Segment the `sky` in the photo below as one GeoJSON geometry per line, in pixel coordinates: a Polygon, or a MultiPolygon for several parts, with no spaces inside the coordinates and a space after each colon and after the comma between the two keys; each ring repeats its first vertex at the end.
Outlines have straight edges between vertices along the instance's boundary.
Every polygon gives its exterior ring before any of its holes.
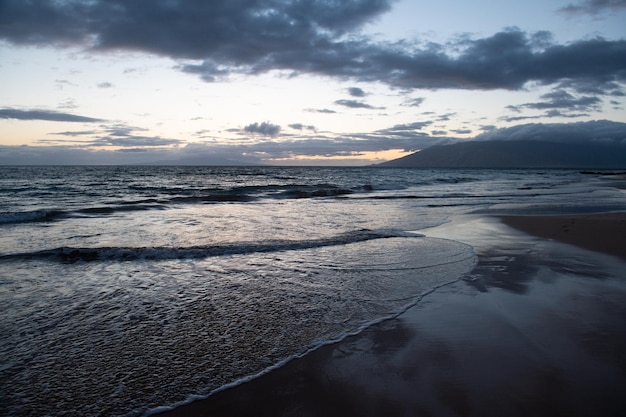
{"type": "Polygon", "coordinates": [[[465,140],[497,138],[546,126],[552,132],[593,129],[626,141],[626,23],[626,0],[527,0],[523,2],[495,0],[343,0],[0,0],[0,164],[123,164],[138,163],[320,165],[365,165],[399,157],[433,145],[465,140]]]}

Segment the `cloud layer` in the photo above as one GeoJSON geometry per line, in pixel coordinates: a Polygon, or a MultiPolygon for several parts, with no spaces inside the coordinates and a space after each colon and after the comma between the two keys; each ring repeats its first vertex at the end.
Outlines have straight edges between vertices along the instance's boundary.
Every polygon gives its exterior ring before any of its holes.
{"type": "MultiPolygon", "coordinates": [[[[3,0],[0,16],[0,39],[19,45],[83,45],[94,50],[137,50],[169,57],[180,61],[179,69],[197,74],[209,82],[234,73],[258,74],[274,70],[279,70],[353,79],[357,81],[381,81],[393,87],[432,89],[452,88],[471,89],[520,89],[529,82],[548,84],[567,81],[576,89],[595,81],[597,89],[606,95],[616,83],[626,82],[626,41],[597,38],[580,40],[566,44],[553,43],[549,32],[527,33],[513,27],[483,38],[464,37],[442,44],[404,40],[396,43],[375,42],[357,33],[358,28],[391,8],[392,0],[311,1],[293,0],[184,0],[176,1],[156,0],[147,7],[145,2],[134,0],[110,0],[43,2],[3,0]]],[[[624,1],[590,0],[571,5],[563,10],[592,12],[623,7],[624,1]]],[[[365,93],[357,87],[348,92],[354,97],[361,97],[365,93]]]]}
{"type": "MultiPolygon", "coordinates": [[[[373,162],[363,153],[394,149],[403,149],[407,151],[415,151],[437,145],[457,143],[459,139],[431,136],[420,132],[429,122],[418,122],[410,124],[398,125],[370,133],[354,134],[331,138],[317,133],[306,137],[270,138],[259,142],[234,144],[212,143],[193,143],[176,147],[158,147],[170,143],[167,139],[154,138],[146,139],[154,147],[141,149],[130,145],[142,145],[142,139],[129,133],[126,137],[112,135],[102,139],[103,144],[96,141],[90,142],[89,146],[129,146],[114,150],[105,150],[101,147],[96,151],[81,143],[50,146],[0,146],[0,164],[130,164],[134,163],[179,164],[205,164],[274,163],[282,158],[303,157],[330,157],[363,156],[361,163],[373,162]],[[118,138],[125,143],[108,143],[112,139],[118,138]]],[[[486,132],[475,136],[474,140],[540,140],[561,143],[565,148],[570,144],[601,143],[626,145],[626,123],[599,120],[590,122],[543,124],[527,124],[501,129],[490,129],[486,132]]]]}

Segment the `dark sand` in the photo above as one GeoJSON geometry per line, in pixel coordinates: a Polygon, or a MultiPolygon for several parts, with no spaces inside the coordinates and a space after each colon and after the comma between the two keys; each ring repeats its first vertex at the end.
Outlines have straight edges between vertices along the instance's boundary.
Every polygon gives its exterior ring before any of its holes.
{"type": "Polygon", "coordinates": [[[612,248],[604,242],[623,243],[624,215],[512,218],[505,219],[508,224],[549,239],[528,236],[493,221],[449,225],[426,235],[455,238],[475,244],[480,263],[465,279],[437,290],[397,318],[369,328],[360,334],[321,348],[257,379],[163,414],[169,416],[617,416],[626,415],[626,262],[618,258],[561,244],[556,239],[575,244],[586,233],[595,234],[599,227],[606,238],[590,247],[623,257],[623,248],[612,248]]]}
{"type": "Polygon", "coordinates": [[[542,216],[509,216],[503,217],[504,222],[508,225],[536,236],[547,238],[618,256],[626,260],[626,213],[603,213],[605,214],[582,215],[542,216]]]}

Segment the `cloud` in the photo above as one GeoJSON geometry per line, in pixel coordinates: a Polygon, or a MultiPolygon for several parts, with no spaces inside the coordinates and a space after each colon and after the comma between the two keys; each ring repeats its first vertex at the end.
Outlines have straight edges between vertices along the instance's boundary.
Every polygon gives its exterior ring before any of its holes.
{"type": "Polygon", "coordinates": [[[587,14],[595,16],[604,12],[616,12],[623,9],[626,9],[626,0],[581,0],[576,3],[570,4],[558,10],[560,12],[569,15],[576,15],[587,14]]]}
{"type": "MultiPolygon", "coordinates": [[[[130,140],[111,142],[103,139],[99,144],[105,148],[95,148],[74,144],[59,146],[15,147],[0,147],[0,164],[46,164],[50,163],[69,164],[100,164],[159,163],[164,161],[168,163],[218,164],[233,161],[252,163],[270,163],[281,158],[304,157],[340,157],[360,155],[364,152],[373,152],[392,149],[402,149],[413,151],[437,144],[452,143],[453,139],[432,137],[425,135],[388,136],[379,133],[343,135],[336,137],[323,135],[315,133],[314,135],[277,140],[270,138],[263,141],[241,144],[207,143],[191,143],[181,147],[141,148],[139,143],[130,140]],[[107,147],[124,145],[124,149],[106,150],[107,147]]],[[[366,159],[361,163],[369,163],[366,159]]]]}
{"type": "Polygon", "coordinates": [[[605,79],[589,79],[573,81],[571,80],[564,80],[558,83],[557,88],[564,89],[569,89],[581,94],[605,95],[610,96],[619,97],[626,96],[624,87],[616,82],[604,80],[605,79]]]}
{"type": "Polygon", "coordinates": [[[423,97],[420,97],[416,98],[408,99],[401,105],[405,106],[412,107],[419,107],[426,99],[423,97]]]}
{"type": "Polygon", "coordinates": [[[326,108],[324,109],[305,109],[305,111],[314,113],[331,114],[338,113],[335,111],[330,109],[326,109],[326,108]]]}
{"type": "MultiPolygon", "coordinates": [[[[192,143],[182,146],[155,146],[165,144],[153,138],[133,140],[129,137],[122,143],[101,141],[104,147],[94,148],[80,145],[44,146],[0,146],[0,164],[130,164],[159,163],[222,164],[235,162],[258,163],[271,163],[281,158],[326,156],[335,157],[360,155],[364,152],[373,152],[396,149],[412,152],[436,145],[456,143],[459,139],[443,136],[431,136],[418,131],[409,132],[412,123],[364,134],[359,133],[337,136],[326,136],[317,132],[305,137],[296,137],[278,140],[270,138],[259,142],[230,144],[216,142],[192,143]],[[117,148],[122,145],[122,149],[109,150],[113,145],[117,148]],[[151,144],[155,147],[144,146],[151,144]]],[[[474,140],[545,140],[563,143],[579,143],[594,142],[599,143],[626,144],[626,123],[601,120],[589,122],[547,124],[526,124],[500,129],[493,128],[474,137],[474,140]]]]}
{"type": "Polygon", "coordinates": [[[55,135],[73,137],[83,137],[95,135],[101,132],[94,130],[84,130],[82,131],[65,131],[52,133],[48,133],[51,135],[55,135]]]}
{"type": "Polygon", "coordinates": [[[417,131],[422,129],[434,123],[430,121],[421,121],[407,124],[399,124],[389,128],[383,129],[376,131],[377,133],[385,135],[404,135],[415,136],[417,131]]]}
{"type": "Polygon", "coordinates": [[[518,112],[523,108],[540,110],[551,109],[565,109],[568,111],[596,111],[601,109],[602,100],[595,96],[575,96],[564,90],[558,89],[540,96],[543,100],[543,101],[527,103],[520,105],[507,106],[508,109],[518,112]]]}
{"type": "Polygon", "coordinates": [[[378,108],[370,105],[364,102],[355,100],[341,99],[342,100],[337,100],[334,102],[335,104],[351,108],[376,109],[384,109],[382,108],[378,108]]]}
{"type": "Polygon", "coordinates": [[[112,88],[113,86],[114,85],[109,82],[102,82],[97,84],[97,87],[100,88],[106,89],[107,88],[112,88]]]}
{"type": "Polygon", "coordinates": [[[360,88],[356,87],[351,87],[347,89],[350,96],[355,97],[363,97],[366,95],[365,91],[360,88]]]}
{"type": "MultiPolygon", "coordinates": [[[[0,38],[17,45],[87,46],[92,51],[122,50],[141,51],[177,59],[181,71],[196,74],[207,81],[216,81],[234,73],[259,74],[275,70],[312,74],[364,82],[377,81],[401,89],[442,89],[446,88],[488,90],[498,89],[519,90],[530,82],[549,84],[560,82],[583,83],[600,79],[608,83],[623,83],[626,79],[626,40],[587,39],[556,45],[548,32],[527,33],[513,27],[483,38],[461,37],[440,44],[405,40],[397,43],[374,41],[357,33],[358,29],[390,9],[393,0],[310,1],[292,0],[199,0],[155,1],[147,8],[143,2],[115,0],[37,2],[18,0],[3,0],[0,18],[0,38]]],[[[624,1],[594,1],[578,3],[570,10],[622,9],[624,1]]],[[[360,94],[354,86],[353,93],[360,94]]]]}
{"type": "Polygon", "coordinates": [[[544,112],[546,113],[542,116],[545,117],[551,118],[556,117],[573,118],[588,117],[589,115],[590,114],[584,113],[580,113],[576,114],[576,113],[563,112],[559,110],[554,109],[544,112]]]}
{"type": "Polygon", "coordinates": [[[476,140],[540,140],[567,143],[598,142],[618,144],[622,144],[626,145],[626,123],[615,122],[606,120],[598,120],[587,122],[544,124],[540,123],[524,124],[507,128],[493,129],[475,137],[476,140]]]}
{"type": "Polygon", "coordinates": [[[2,37],[19,44],[59,44],[95,42],[94,47],[100,49],[134,49],[177,58],[203,59],[209,56],[247,63],[257,60],[276,50],[311,48],[308,41],[342,36],[390,9],[391,0],[354,0],[341,2],[288,0],[284,1],[268,0],[191,0],[151,2],[148,8],[143,2],[114,0],[95,0],[87,2],[75,0],[59,2],[25,2],[21,0],[4,0],[0,24],[2,37]]]}
{"type": "Polygon", "coordinates": [[[512,116],[501,117],[500,120],[511,122],[533,119],[561,117],[572,118],[586,117],[590,115],[590,112],[601,111],[603,102],[601,98],[590,95],[582,96],[573,94],[563,89],[557,88],[550,92],[540,96],[542,101],[526,103],[518,105],[510,105],[505,108],[518,113],[528,109],[535,110],[544,110],[543,114],[512,116]]]}
{"type": "Polygon", "coordinates": [[[301,123],[295,123],[293,124],[289,124],[289,127],[296,130],[308,130],[315,131],[317,130],[315,126],[311,125],[305,125],[301,123]]]}
{"type": "Polygon", "coordinates": [[[87,122],[85,123],[101,122],[105,120],[94,118],[59,112],[42,110],[22,110],[6,108],[4,109],[0,109],[0,119],[32,120],[37,120],[61,122],[87,122]]]}
{"type": "Polygon", "coordinates": [[[137,127],[128,126],[124,124],[117,123],[100,125],[97,129],[76,131],[64,131],[51,133],[48,135],[68,137],[72,139],[41,139],[36,142],[46,144],[61,144],[70,143],[77,147],[88,148],[92,147],[99,148],[105,147],[142,148],[179,146],[185,143],[183,140],[170,138],[162,138],[158,136],[149,136],[136,133],[139,132],[144,132],[148,130],[137,127]]]}
{"type": "Polygon", "coordinates": [[[127,164],[142,164],[157,161],[168,155],[176,154],[177,150],[164,148],[144,149],[135,149],[131,148],[119,150],[94,150],[89,148],[63,145],[59,146],[0,146],[0,165],[99,165],[108,164],[112,165],[127,164]]]}
{"type": "Polygon", "coordinates": [[[445,121],[449,121],[454,115],[455,117],[457,113],[455,112],[450,112],[452,113],[448,113],[440,115],[436,117],[436,120],[441,122],[445,121]]]}
{"type": "Polygon", "coordinates": [[[250,133],[256,134],[256,133],[260,134],[264,136],[269,136],[274,137],[278,135],[281,129],[279,125],[272,124],[268,122],[256,123],[256,122],[251,124],[244,127],[244,131],[250,133]]]}
{"type": "Polygon", "coordinates": [[[74,99],[66,99],[58,105],[58,108],[65,109],[74,109],[78,107],[76,104],[74,99]]]}
{"type": "Polygon", "coordinates": [[[158,147],[182,144],[184,141],[177,139],[170,139],[158,137],[140,136],[129,135],[122,137],[116,137],[110,136],[97,139],[91,142],[90,145],[95,146],[104,146],[127,147],[158,147]]]}

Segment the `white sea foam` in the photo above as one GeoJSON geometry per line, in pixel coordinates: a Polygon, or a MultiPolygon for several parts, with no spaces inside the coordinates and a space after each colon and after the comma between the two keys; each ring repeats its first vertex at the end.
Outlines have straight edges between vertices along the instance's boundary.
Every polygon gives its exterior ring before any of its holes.
{"type": "Polygon", "coordinates": [[[12,314],[12,322],[7,324],[10,336],[3,341],[3,353],[14,359],[5,372],[11,375],[14,394],[32,404],[47,404],[71,392],[81,392],[81,400],[72,405],[82,412],[91,413],[99,407],[176,403],[189,396],[179,392],[176,387],[185,387],[197,394],[208,393],[266,371],[317,346],[337,340],[400,312],[426,291],[470,270],[476,259],[470,247],[456,242],[418,237],[376,239],[346,244],[280,252],[239,254],[203,260],[174,260],[158,262],[57,264],[44,261],[12,264],[13,282],[3,285],[2,302],[12,314]],[[33,266],[48,269],[48,277],[29,278],[33,266]],[[34,374],[46,390],[35,389],[27,382],[34,374]],[[17,299],[10,296],[18,290],[29,295],[17,299]],[[24,368],[18,364],[39,363],[36,367],[24,368]],[[92,372],[97,372],[98,380],[87,381],[92,372]]]}

